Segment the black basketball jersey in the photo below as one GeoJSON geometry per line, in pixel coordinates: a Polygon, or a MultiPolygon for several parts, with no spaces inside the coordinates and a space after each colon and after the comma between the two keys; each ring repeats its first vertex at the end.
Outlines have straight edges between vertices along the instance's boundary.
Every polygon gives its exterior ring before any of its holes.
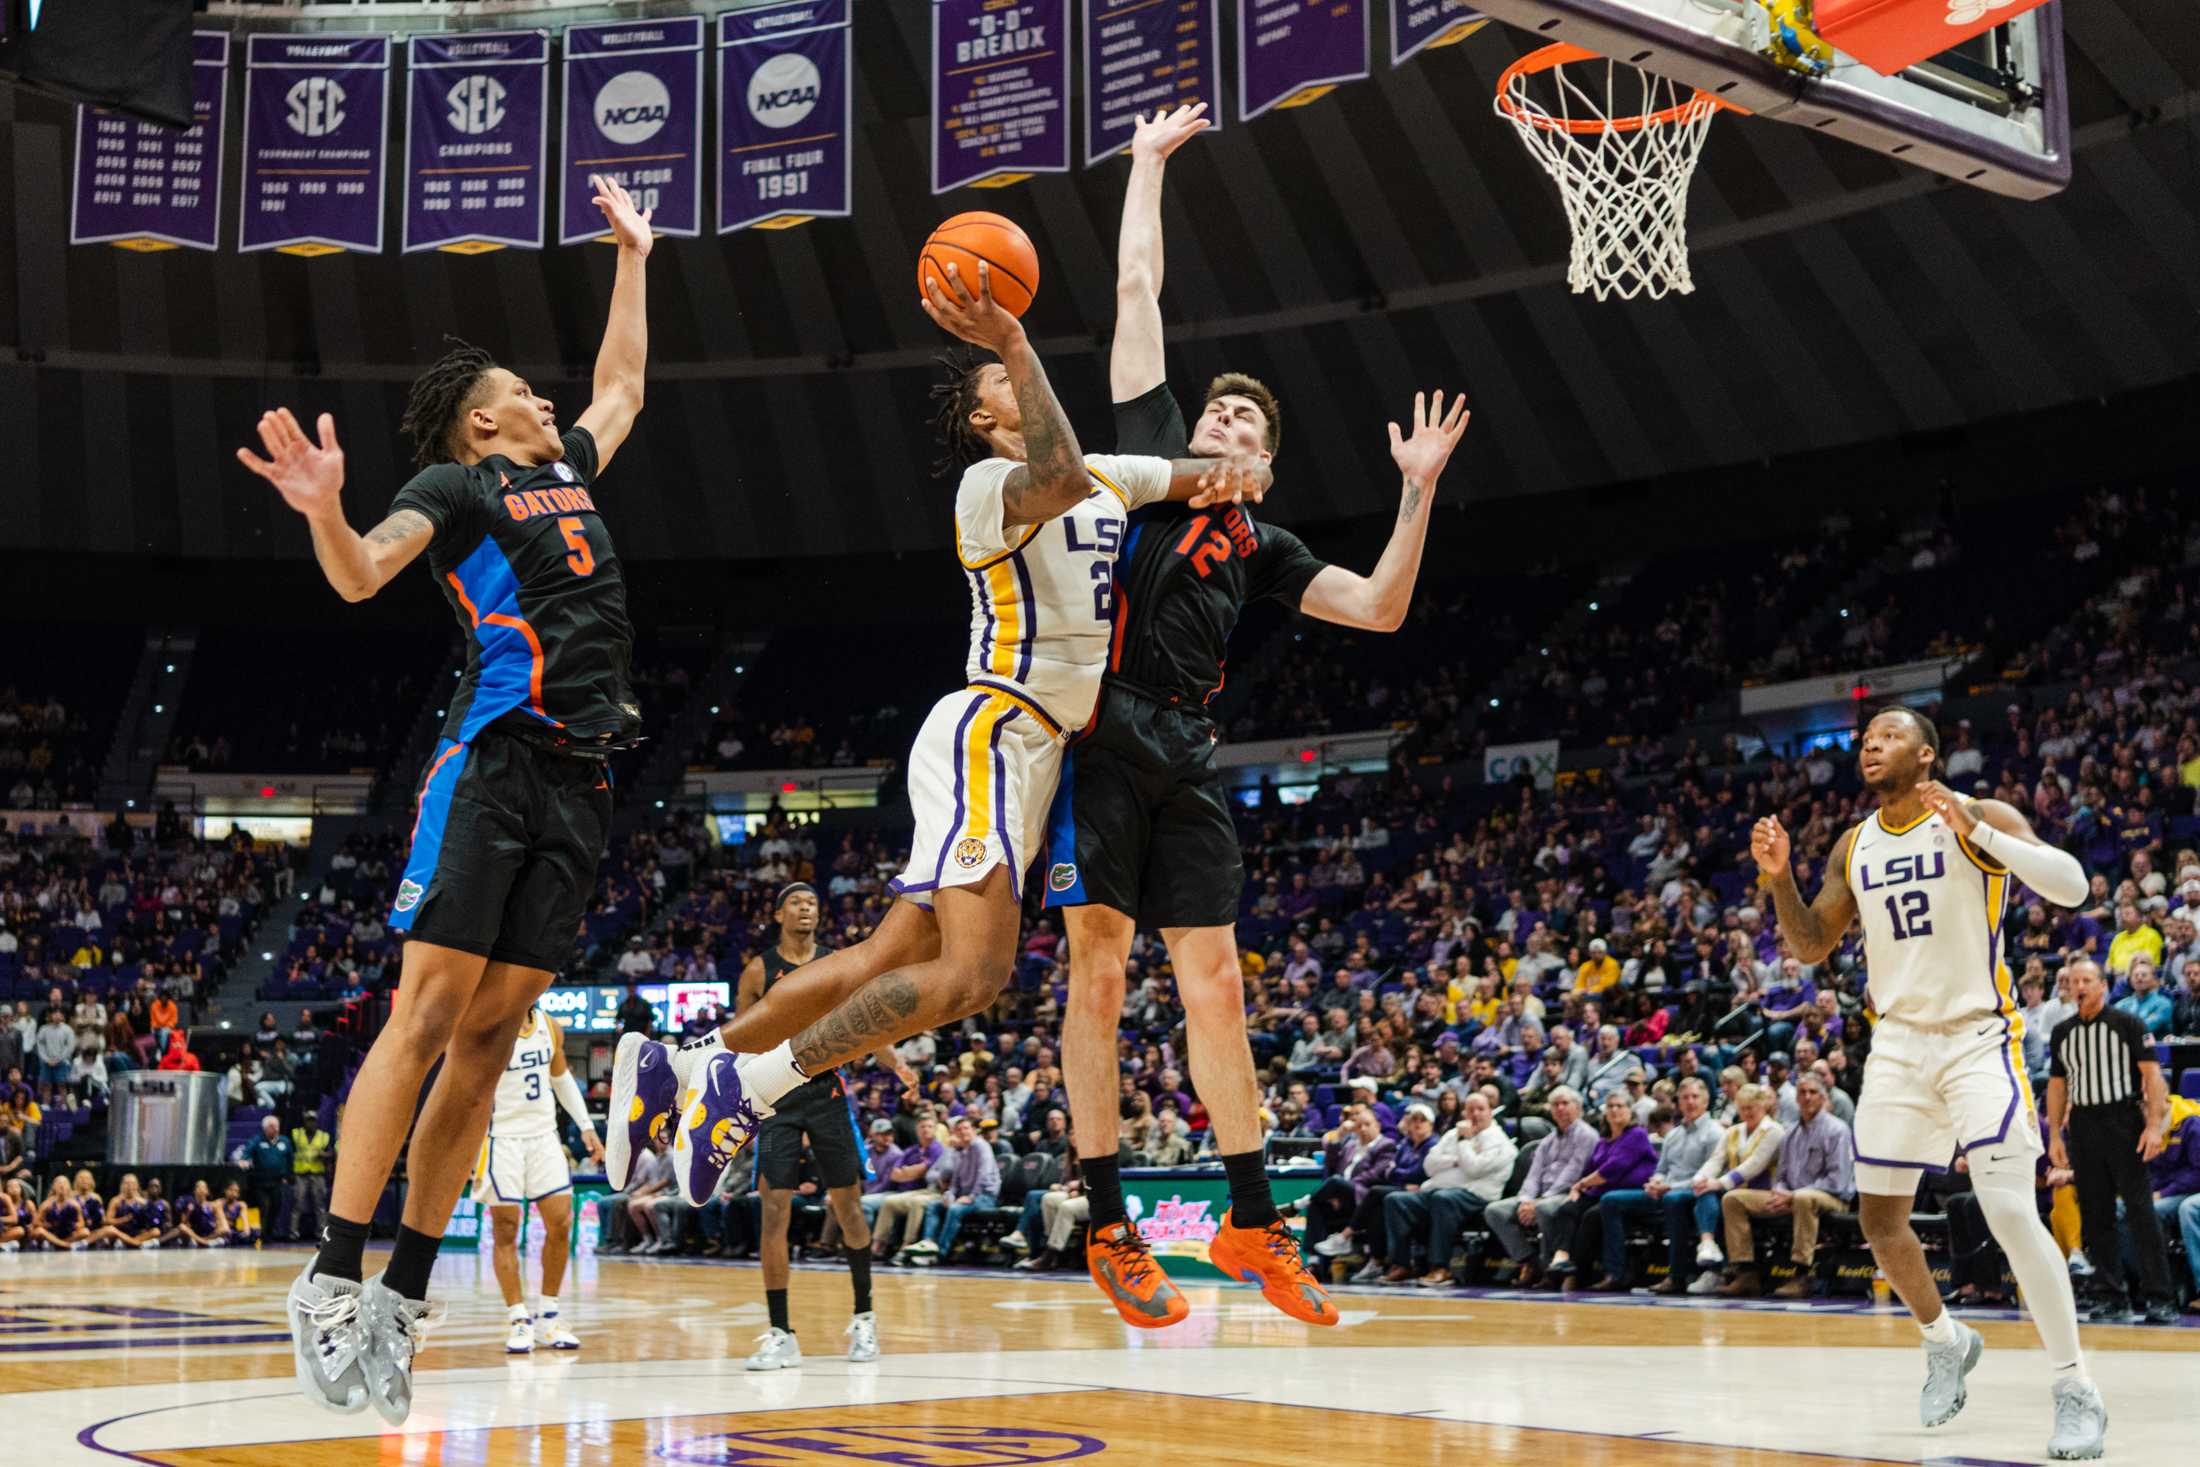
{"type": "MultiPolygon", "coordinates": [[[[1114,621],[1109,663],[1110,676],[1184,703],[1202,704],[1221,689],[1228,640],[1245,602],[1270,596],[1295,608],[1307,586],[1326,565],[1287,529],[1258,523],[1247,505],[1195,510],[1172,501],[1132,511],[1127,539],[1115,566],[1114,621]]],[[[1137,398],[1114,404],[1118,453],[1182,459],[1188,452],[1188,431],[1179,404],[1165,382],[1137,398]]]]}
{"type": "MultiPolygon", "coordinates": [[[[812,1077],[796,1090],[790,1098],[809,1100],[836,1098],[843,1093],[840,1071],[836,1068],[823,1075],[812,1077]]],[[[763,972],[763,992],[768,994],[773,985],[786,975],[802,965],[788,960],[775,942],[764,949],[762,956],[763,972]]],[[[825,945],[818,944],[812,961],[832,950],[825,945]]],[[[788,1099],[776,1103],[781,1110],[788,1108],[788,1099]]]]}
{"type": "Polygon", "coordinates": [[[468,665],[449,706],[445,737],[466,743],[496,718],[515,711],[575,741],[625,743],[637,735],[641,718],[628,675],[633,637],[620,564],[591,495],[598,454],[591,434],[578,426],[563,435],[564,457],[529,468],[496,454],[470,465],[447,463],[425,468],[399,491],[390,508],[419,511],[435,526],[428,562],[467,639],[468,665]]]}

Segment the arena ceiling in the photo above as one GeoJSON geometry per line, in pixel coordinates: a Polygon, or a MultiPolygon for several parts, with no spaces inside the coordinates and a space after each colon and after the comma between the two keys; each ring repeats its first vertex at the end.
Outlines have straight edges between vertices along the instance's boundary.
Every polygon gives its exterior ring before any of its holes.
{"type": "MultiPolygon", "coordinates": [[[[1697,294],[1663,303],[1593,303],[1564,290],[1565,230],[1553,192],[1487,103],[1496,74],[1526,43],[1499,26],[1303,108],[1233,125],[1183,152],[1170,173],[1168,315],[1181,388],[1227,366],[1267,377],[1287,403],[1282,517],[1309,522],[1390,509],[1381,424],[1421,384],[1465,386],[1478,409],[1465,469],[1481,494],[1520,494],[1661,475],[1933,429],[2167,381],[2200,371],[2199,33],[2183,0],[2083,0],[2066,6],[2077,161],[2072,188],[2046,203],[2007,202],[1790,127],[1721,118],[1693,190],[1697,294]]],[[[488,345],[577,408],[610,287],[609,252],[583,247],[479,256],[134,254],[67,245],[70,114],[43,98],[0,91],[0,134],[14,194],[0,221],[0,424],[17,471],[0,541],[80,550],[217,556],[303,553],[304,536],[227,457],[264,404],[330,409],[347,425],[362,517],[405,473],[390,426],[407,378],[451,330],[488,345]]],[[[628,555],[726,557],[922,549],[937,544],[942,488],[928,479],[923,390],[937,335],[913,304],[913,244],[955,207],[998,207],[1024,221],[1041,248],[1044,286],[1030,320],[1072,414],[1106,447],[1104,350],[1112,325],[1113,244],[1124,164],[938,200],[926,188],[925,5],[878,0],[859,9],[856,219],[662,245],[651,263],[653,397],[617,479],[642,486],[619,529],[628,555]]]]}

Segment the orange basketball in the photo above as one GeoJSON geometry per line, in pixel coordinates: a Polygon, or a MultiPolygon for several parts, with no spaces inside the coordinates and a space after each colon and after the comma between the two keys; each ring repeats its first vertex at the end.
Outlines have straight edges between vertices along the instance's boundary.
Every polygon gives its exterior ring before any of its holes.
{"type": "Polygon", "coordinates": [[[944,269],[952,263],[965,290],[975,299],[979,291],[979,262],[990,265],[990,286],[995,301],[1011,314],[1021,318],[1033,300],[1039,280],[1039,266],[1034,246],[1023,230],[1011,220],[991,212],[965,212],[943,221],[926,241],[919,260],[919,287],[921,296],[928,281],[936,281],[942,294],[953,300],[944,269]]]}

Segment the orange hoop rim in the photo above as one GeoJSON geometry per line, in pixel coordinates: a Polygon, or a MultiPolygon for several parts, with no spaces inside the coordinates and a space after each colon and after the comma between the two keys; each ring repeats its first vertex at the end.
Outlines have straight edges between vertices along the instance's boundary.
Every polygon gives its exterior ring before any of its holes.
{"type": "Polygon", "coordinates": [[[1510,120],[1543,130],[1583,134],[1638,131],[1646,127],[1676,125],[1701,102],[1708,102],[1714,110],[1743,110],[1712,93],[1693,88],[1691,98],[1649,114],[1612,119],[1563,119],[1521,108],[1510,95],[1514,80],[1576,62],[1588,60],[1616,61],[1612,57],[1572,43],[1557,42],[1524,55],[1505,68],[1496,82],[1496,105],[1510,120]]]}

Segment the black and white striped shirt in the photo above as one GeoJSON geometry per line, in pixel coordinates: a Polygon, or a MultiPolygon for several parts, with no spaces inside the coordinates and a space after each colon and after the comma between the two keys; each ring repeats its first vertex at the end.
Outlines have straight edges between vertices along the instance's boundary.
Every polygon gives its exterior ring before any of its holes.
{"type": "Polygon", "coordinates": [[[2134,1014],[2105,1005],[2092,1019],[2076,1014],[2057,1024],[2050,1036],[2050,1077],[2064,1079],[2073,1108],[2137,1103],[2144,1095],[2139,1064],[2156,1060],[2156,1049],[2142,1022],[2134,1014]]]}

